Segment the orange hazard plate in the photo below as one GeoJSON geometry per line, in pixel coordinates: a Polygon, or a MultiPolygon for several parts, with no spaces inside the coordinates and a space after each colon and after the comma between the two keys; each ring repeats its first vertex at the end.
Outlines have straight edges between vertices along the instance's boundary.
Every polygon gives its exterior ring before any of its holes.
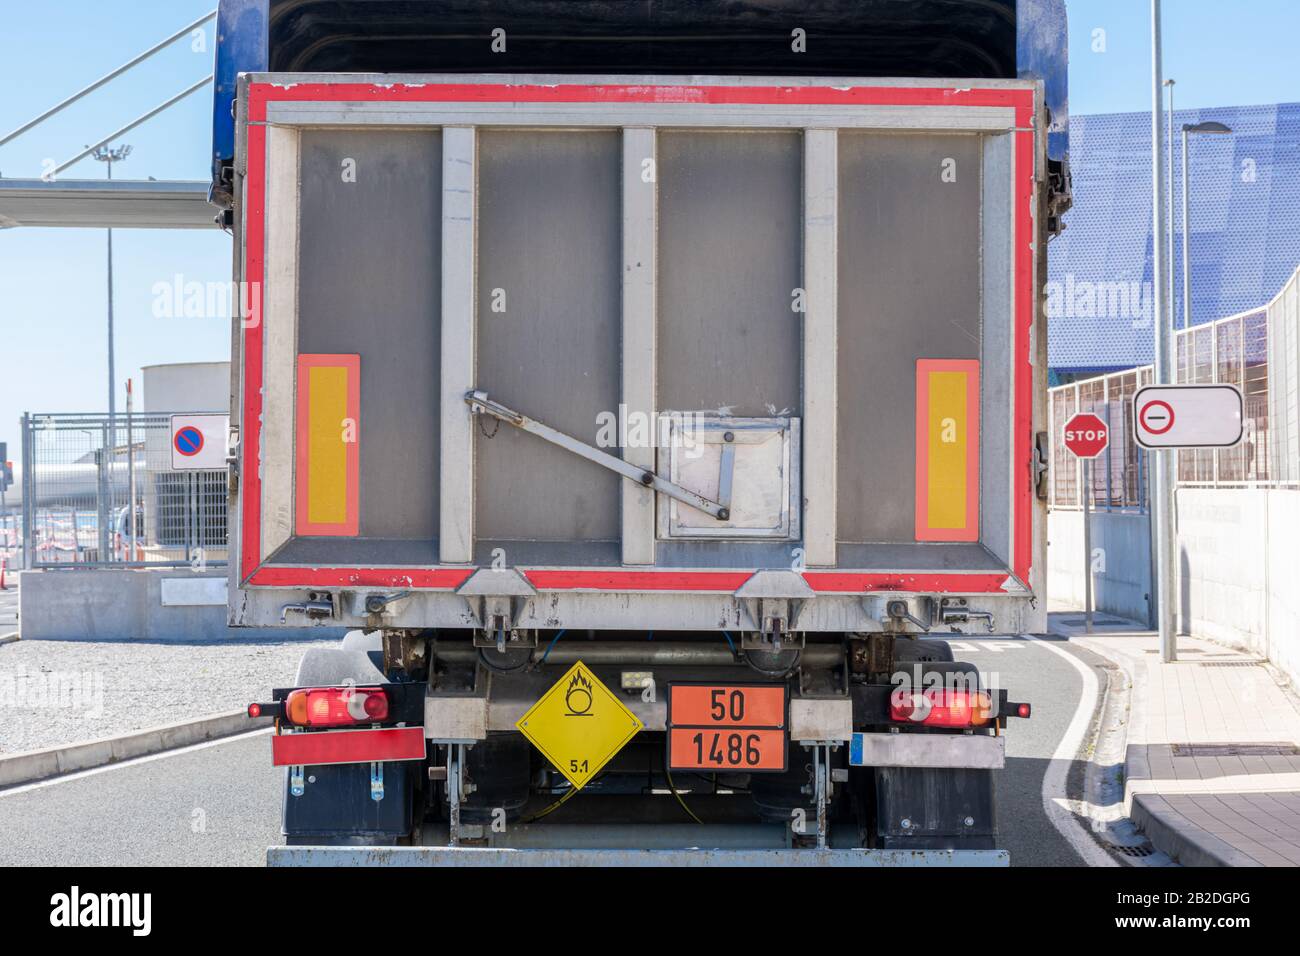
{"type": "Polygon", "coordinates": [[[740,728],[718,729],[673,727],[669,729],[669,767],[675,770],[693,770],[697,769],[754,772],[783,772],[786,768],[787,745],[785,730],[740,728]]]}
{"type": "Polygon", "coordinates": [[[698,770],[758,772],[783,772],[787,764],[788,736],[786,720],[786,686],[773,684],[670,684],[667,719],[668,767],[674,770],[698,770]]]}

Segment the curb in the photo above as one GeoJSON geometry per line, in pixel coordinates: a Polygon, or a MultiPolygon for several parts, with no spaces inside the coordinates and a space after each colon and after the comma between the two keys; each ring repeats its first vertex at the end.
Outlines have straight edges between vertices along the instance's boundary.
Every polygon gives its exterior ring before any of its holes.
{"type": "Polygon", "coordinates": [[[1130,818],[1155,846],[1183,866],[1198,867],[1234,867],[1255,866],[1259,864],[1212,834],[1188,822],[1186,817],[1169,804],[1164,794],[1132,794],[1130,818]]]}
{"type": "Polygon", "coordinates": [[[20,639],[20,635],[18,631],[15,631],[0,635],[0,645],[2,645],[18,641],[20,639]]]}
{"type": "Polygon", "coordinates": [[[250,719],[244,710],[237,710],[134,732],[119,736],[0,757],[0,788],[19,785],[195,744],[270,726],[271,718],[250,719]]]}

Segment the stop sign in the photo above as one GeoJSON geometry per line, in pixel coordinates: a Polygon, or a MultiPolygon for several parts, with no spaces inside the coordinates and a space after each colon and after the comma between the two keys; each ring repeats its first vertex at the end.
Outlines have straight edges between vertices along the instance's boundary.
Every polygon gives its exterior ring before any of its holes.
{"type": "Polygon", "coordinates": [[[1066,422],[1063,435],[1065,447],[1078,458],[1091,459],[1097,457],[1108,445],[1109,437],[1107,425],[1093,413],[1077,413],[1066,422]]]}

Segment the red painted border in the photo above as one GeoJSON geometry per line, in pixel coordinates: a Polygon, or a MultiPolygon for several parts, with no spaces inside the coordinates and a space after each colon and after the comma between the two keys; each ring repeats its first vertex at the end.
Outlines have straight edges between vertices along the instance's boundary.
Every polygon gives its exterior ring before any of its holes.
{"type": "Polygon", "coordinates": [[[815,591],[856,593],[876,591],[951,593],[993,593],[1002,592],[1009,576],[1004,572],[886,573],[874,572],[830,572],[806,572],[803,577],[815,591]]]}
{"type": "MultiPolygon", "coordinates": [[[[264,277],[266,137],[267,104],[272,101],[509,102],[572,102],[999,107],[1015,109],[1014,158],[1014,348],[1013,485],[1015,489],[1012,574],[1022,582],[1029,581],[1032,547],[1032,367],[1029,347],[1034,311],[1034,92],[1017,88],[634,85],[393,84],[251,83],[248,88],[247,167],[245,197],[245,278],[253,290],[250,316],[243,331],[243,440],[257,460],[263,400],[262,284],[264,277]]],[[[244,470],[241,528],[240,576],[254,586],[321,586],[368,583],[377,579],[410,581],[412,586],[455,587],[458,583],[420,585],[417,578],[451,582],[451,575],[472,573],[463,569],[259,568],[261,478],[255,465],[244,470]]],[[[830,572],[805,572],[809,584],[818,591],[913,590],[969,593],[1001,591],[1006,575],[959,572],[930,575],[830,572]]],[[[552,588],[626,589],[630,580],[642,581],[641,590],[711,590],[722,586],[710,571],[533,571],[552,588]],[[702,587],[684,582],[709,582],[702,587]]]]}
{"type": "Polygon", "coordinates": [[[979,388],[980,364],[978,360],[918,359],[916,363],[915,534],[917,541],[979,541],[979,517],[980,401],[979,388]],[[928,525],[929,377],[931,373],[944,371],[960,372],[967,375],[966,401],[967,405],[966,472],[966,525],[961,529],[932,528],[928,525]]]}
{"type": "Polygon", "coordinates": [[[247,317],[243,318],[241,358],[243,387],[241,422],[241,467],[240,577],[248,582],[257,566],[261,543],[260,511],[262,488],[260,461],[264,373],[263,332],[265,245],[266,128],[260,121],[265,119],[265,106],[262,102],[259,117],[256,108],[250,109],[246,135],[247,161],[244,220],[244,277],[248,290],[247,317]]]}
{"type": "Polygon", "coordinates": [[[356,354],[336,354],[302,353],[297,358],[296,435],[295,534],[302,536],[358,536],[359,520],[360,356],[356,354]],[[310,396],[307,369],[328,367],[347,369],[347,416],[354,424],[356,439],[346,448],[346,489],[345,520],[339,523],[313,522],[309,520],[309,438],[310,396]]]}
{"type": "Polygon", "coordinates": [[[247,582],[255,586],[278,587],[316,586],[455,589],[464,583],[474,572],[474,568],[369,568],[284,566],[262,565],[250,577],[247,582]]]}
{"type": "Polygon", "coordinates": [[[1024,128],[1032,121],[1033,90],[1017,88],[890,86],[755,86],[650,84],[561,84],[439,83],[417,84],[322,83],[304,82],[280,84],[263,82],[249,84],[249,120],[265,121],[267,102],[338,102],[627,103],[725,105],[749,104],[780,105],[919,106],[999,107],[1017,109],[1016,125],[1024,128]]]}
{"type": "Polygon", "coordinates": [[[712,591],[732,593],[753,575],[753,571],[727,571],[721,572],[701,571],[545,570],[526,570],[522,573],[534,587],[544,590],[582,589],[626,591],[669,590],[712,591]]]}
{"type": "Polygon", "coordinates": [[[1033,529],[1032,508],[1034,465],[1032,454],[1033,407],[1033,358],[1030,353],[1030,343],[1034,322],[1034,307],[1036,292],[1035,269],[1035,179],[1034,135],[1031,129],[1023,129],[1032,125],[1032,113],[1017,125],[1023,128],[1015,134],[1014,187],[1014,285],[1013,348],[1015,377],[1012,436],[1013,440],[1012,486],[1015,491],[1012,554],[1012,571],[1027,588],[1030,579],[1033,529]]]}
{"type": "Polygon", "coordinates": [[[388,761],[424,760],[426,748],[423,726],[409,727],[335,731],[299,732],[278,734],[272,737],[272,766],[320,765],[388,761]]]}

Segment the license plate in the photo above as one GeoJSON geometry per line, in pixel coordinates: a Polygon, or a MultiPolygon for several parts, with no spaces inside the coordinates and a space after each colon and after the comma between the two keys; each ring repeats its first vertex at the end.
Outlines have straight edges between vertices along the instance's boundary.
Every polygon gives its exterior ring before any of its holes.
{"type": "Polygon", "coordinates": [[[697,770],[763,772],[781,772],[786,769],[788,745],[786,686],[773,684],[670,684],[667,719],[668,767],[673,770],[697,770]]]}

